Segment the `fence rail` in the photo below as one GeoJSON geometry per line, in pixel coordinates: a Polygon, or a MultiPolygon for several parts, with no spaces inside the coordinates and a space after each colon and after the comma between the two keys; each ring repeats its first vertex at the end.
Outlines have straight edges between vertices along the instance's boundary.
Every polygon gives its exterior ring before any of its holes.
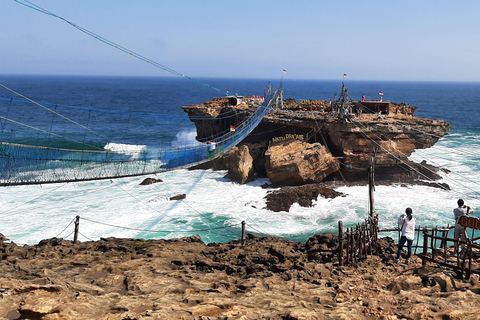
{"type": "MultiPolygon", "coordinates": [[[[475,243],[480,237],[476,237],[473,230],[470,238],[465,241],[456,240],[449,237],[449,233],[453,226],[445,227],[419,227],[415,228],[416,236],[416,241],[412,246],[415,250],[415,254],[420,250],[419,256],[422,260],[422,265],[426,265],[429,262],[452,269],[460,278],[468,279],[472,273],[480,274],[480,264],[475,262],[475,258],[480,257],[480,244],[475,243]],[[460,246],[466,247],[463,251],[457,250],[460,246]],[[421,238],[423,238],[423,243],[419,243],[421,238]]],[[[376,253],[378,236],[379,232],[400,232],[400,228],[378,229],[378,214],[373,217],[370,217],[362,223],[350,228],[344,229],[342,220],[338,222],[339,245],[338,254],[339,266],[350,265],[376,253]]]]}
{"type": "Polygon", "coordinates": [[[422,260],[422,265],[426,265],[428,261],[451,269],[461,278],[469,279],[472,273],[480,274],[480,265],[476,263],[474,258],[480,256],[480,245],[474,242],[480,239],[480,237],[469,239],[463,241],[448,237],[448,230],[431,229],[423,231],[423,251],[419,256],[422,260]],[[460,246],[464,246],[464,249],[460,250],[460,246]]]}

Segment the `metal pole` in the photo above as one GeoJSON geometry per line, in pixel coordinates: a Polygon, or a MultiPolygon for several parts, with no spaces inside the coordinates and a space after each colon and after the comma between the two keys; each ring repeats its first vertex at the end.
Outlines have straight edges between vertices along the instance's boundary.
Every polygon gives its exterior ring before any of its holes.
{"type": "Polygon", "coordinates": [[[80,216],[76,216],[75,223],[74,221],[75,226],[74,233],[74,238],[73,243],[77,243],[79,228],[79,222],[80,216]]]}
{"type": "Polygon", "coordinates": [[[338,223],[339,235],[339,256],[338,254],[339,264],[340,266],[344,266],[343,252],[344,248],[344,240],[343,225],[343,221],[339,221],[338,223]]]}
{"type": "Polygon", "coordinates": [[[245,244],[245,223],[246,225],[245,221],[243,221],[241,222],[242,226],[242,231],[241,242],[241,246],[244,246],[245,244]]]}
{"type": "MultiPolygon", "coordinates": [[[[368,168],[369,178],[369,203],[370,211],[369,213],[370,217],[374,217],[375,213],[374,202],[374,173],[373,164],[368,168]]],[[[372,159],[372,164],[373,162],[373,160],[372,159]]]]}

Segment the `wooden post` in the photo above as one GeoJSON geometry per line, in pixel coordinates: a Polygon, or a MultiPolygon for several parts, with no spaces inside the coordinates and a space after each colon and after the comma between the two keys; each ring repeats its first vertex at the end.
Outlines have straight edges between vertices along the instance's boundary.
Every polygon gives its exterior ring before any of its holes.
{"type": "Polygon", "coordinates": [[[74,226],[75,224],[74,234],[74,238],[73,243],[77,243],[78,238],[79,226],[79,222],[80,216],[77,215],[75,219],[74,226]]]}
{"type": "Polygon", "coordinates": [[[242,221],[242,229],[241,242],[241,246],[244,246],[245,244],[245,223],[246,225],[245,221],[242,221]]]}
{"type": "Polygon", "coordinates": [[[343,252],[344,248],[344,240],[343,225],[343,221],[339,221],[338,224],[339,234],[338,239],[339,237],[339,251],[338,256],[339,262],[339,266],[344,266],[343,252]]]}
{"type": "Polygon", "coordinates": [[[424,228],[423,233],[423,247],[422,264],[424,266],[426,266],[426,262],[427,262],[426,258],[428,251],[428,241],[427,230],[428,229],[424,228]]]}
{"type": "Polygon", "coordinates": [[[351,248],[352,244],[351,237],[351,233],[349,228],[347,228],[347,232],[346,239],[347,237],[347,242],[346,247],[347,245],[346,252],[346,259],[347,263],[350,263],[351,261],[351,252],[352,252],[351,248]]]}

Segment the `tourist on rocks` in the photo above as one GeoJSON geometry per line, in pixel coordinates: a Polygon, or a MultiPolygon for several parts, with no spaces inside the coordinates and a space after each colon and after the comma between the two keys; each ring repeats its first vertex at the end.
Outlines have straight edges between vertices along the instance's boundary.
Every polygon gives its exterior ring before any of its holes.
{"type": "Polygon", "coordinates": [[[416,220],[412,217],[413,212],[411,208],[406,208],[405,212],[406,214],[406,218],[404,213],[398,218],[398,224],[402,226],[401,229],[401,237],[398,245],[398,249],[397,256],[394,263],[398,263],[402,252],[403,246],[407,243],[408,252],[407,257],[406,263],[410,265],[410,260],[412,252],[412,247],[415,231],[416,220]]]}
{"type": "MultiPolygon", "coordinates": [[[[458,207],[453,210],[455,221],[454,239],[456,240],[454,248],[455,255],[458,249],[459,240],[462,241],[466,241],[468,238],[467,231],[466,233],[466,228],[459,224],[461,216],[467,216],[472,213],[473,213],[473,211],[470,207],[465,205],[463,199],[460,199],[457,201],[458,207]]],[[[461,245],[461,249],[464,250],[465,246],[466,245],[462,243],[461,245]]]]}

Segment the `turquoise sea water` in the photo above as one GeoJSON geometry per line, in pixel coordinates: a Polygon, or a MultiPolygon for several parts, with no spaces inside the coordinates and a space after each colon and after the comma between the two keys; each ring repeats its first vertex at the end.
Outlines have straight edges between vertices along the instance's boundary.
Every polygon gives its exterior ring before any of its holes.
{"type": "MultiPolygon", "coordinates": [[[[266,210],[263,198],[269,190],[261,188],[268,179],[259,179],[246,185],[238,185],[224,178],[225,172],[206,170],[178,170],[155,175],[165,182],[146,186],[138,186],[144,178],[132,178],[104,181],[36,186],[6,187],[0,188],[0,232],[17,243],[35,244],[42,239],[58,236],[71,239],[73,228],[72,219],[80,215],[80,241],[106,237],[173,238],[199,234],[205,242],[224,242],[239,238],[241,230],[241,221],[246,221],[248,231],[302,241],[319,232],[336,232],[337,222],[343,219],[345,226],[352,226],[364,219],[368,210],[368,190],[364,187],[340,187],[336,189],[347,196],[333,199],[318,198],[310,209],[294,205],[290,211],[277,213],[266,210]],[[186,199],[179,201],[169,201],[170,196],[185,192],[186,199]]],[[[480,83],[364,82],[346,80],[351,99],[358,99],[364,94],[370,99],[378,99],[378,91],[384,91],[383,99],[418,106],[416,115],[420,117],[442,119],[452,123],[452,131],[432,148],[417,151],[410,157],[418,162],[424,160],[448,169],[450,173],[442,172],[442,181],[450,185],[450,191],[420,186],[377,186],[375,194],[376,210],[380,217],[380,227],[394,227],[398,216],[408,206],[412,207],[418,223],[423,226],[441,226],[454,223],[452,211],[460,197],[480,214],[479,173],[480,156],[478,140],[480,136],[480,83]]],[[[0,83],[34,100],[72,116],[83,114],[85,122],[125,145],[144,144],[155,145],[183,144],[195,140],[195,127],[181,110],[180,106],[203,102],[220,95],[216,92],[183,79],[169,78],[46,77],[29,76],[0,76],[0,83]],[[136,119],[131,112],[145,113],[151,116],[136,119]],[[101,109],[108,109],[116,111],[104,116],[101,109]],[[62,106],[84,107],[75,109],[62,106]]],[[[340,93],[341,81],[309,81],[284,79],[284,98],[329,100],[340,93]]],[[[241,95],[262,95],[268,80],[228,79],[200,79],[216,87],[241,95]]],[[[39,125],[59,131],[69,131],[73,135],[80,134],[65,124],[42,113],[27,115],[39,125]]],[[[21,107],[10,100],[16,96],[2,88],[0,92],[0,110],[4,113],[22,112],[21,107]]],[[[13,128],[0,120],[0,135],[3,140],[11,138],[13,128]]],[[[40,139],[45,137],[38,135],[32,138],[40,139]]]]}

